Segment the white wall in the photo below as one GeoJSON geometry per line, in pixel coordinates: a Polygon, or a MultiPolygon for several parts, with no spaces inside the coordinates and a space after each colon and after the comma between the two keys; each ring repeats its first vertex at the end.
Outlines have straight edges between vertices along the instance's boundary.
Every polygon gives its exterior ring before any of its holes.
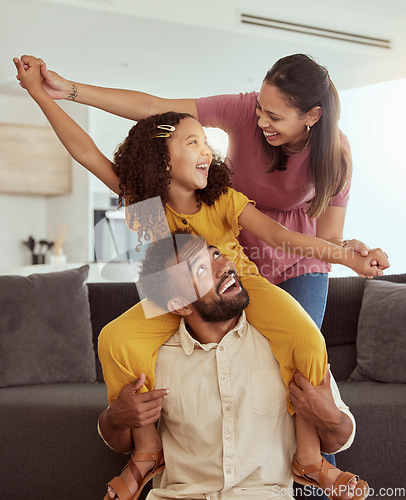
{"type": "MultiPolygon", "coordinates": [[[[92,230],[93,228],[93,206],[91,196],[90,174],[80,165],[72,160],[72,191],[71,195],[51,197],[47,198],[47,223],[51,225],[54,229],[59,225],[64,224],[68,224],[68,233],[63,248],[69,262],[84,262],[93,260],[92,230]]],[[[86,131],[89,127],[89,111],[85,106],[81,106],[73,103],[64,102],[60,104],[86,131]]]]}
{"type": "MultiPolygon", "coordinates": [[[[0,268],[15,267],[31,263],[30,251],[21,243],[31,235],[37,240],[42,239],[51,239],[48,229],[49,223],[55,232],[59,224],[68,224],[69,228],[64,249],[70,262],[80,262],[87,261],[92,254],[90,247],[90,238],[92,220],[90,214],[89,177],[87,172],[77,164],[73,164],[73,190],[71,195],[53,197],[0,194],[0,224],[2,229],[0,241],[0,268]]],[[[0,95],[0,122],[7,123],[48,126],[47,121],[35,103],[23,93],[21,96],[0,95]]],[[[88,126],[88,112],[85,107],[64,103],[64,104],[84,128],[88,126]]]]}

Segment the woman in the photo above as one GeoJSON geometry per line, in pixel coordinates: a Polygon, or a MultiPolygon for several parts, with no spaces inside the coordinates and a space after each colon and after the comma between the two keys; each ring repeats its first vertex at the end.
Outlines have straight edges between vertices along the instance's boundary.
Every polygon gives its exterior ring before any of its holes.
{"type": "MultiPolygon", "coordinates": [[[[175,111],[190,113],[205,126],[217,127],[227,132],[229,139],[228,159],[233,171],[233,187],[257,202],[257,207],[264,213],[292,230],[318,236],[331,242],[352,248],[363,255],[367,255],[369,248],[358,240],[343,240],[343,228],[350,184],[351,162],[348,140],[338,129],[340,106],[337,92],[326,70],[307,55],[297,54],[279,59],[266,75],[259,93],[216,96],[198,99],[164,99],[140,92],[96,87],[69,81],[41,65],[45,89],[55,100],[63,98],[90,105],[133,120],[139,120],[156,113],[175,111]]],[[[249,258],[255,262],[263,276],[286,290],[300,302],[320,329],[326,304],[329,265],[312,258],[303,258],[276,251],[247,233],[242,232],[240,240],[249,258]]]]}

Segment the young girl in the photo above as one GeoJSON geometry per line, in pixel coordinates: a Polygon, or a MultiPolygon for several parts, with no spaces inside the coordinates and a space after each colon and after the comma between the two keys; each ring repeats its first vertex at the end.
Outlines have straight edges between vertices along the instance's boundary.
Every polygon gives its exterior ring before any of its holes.
{"type": "MultiPolygon", "coordinates": [[[[90,138],[43,90],[39,61],[32,57],[25,66],[19,60],[15,60],[20,81],[43,111],[60,139],[71,155],[129,204],[158,196],[162,199],[171,231],[182,228],[203,236],[209,245],[214,245],[233,262],[250,297],[250,304],[246,310],[247,318],[268,340],[280,365],[281,375],[287,387],[293,379],[293,372],[296,368],[314,385],[319,385],[324,378],[327,362],[324,340],[314,323],[294,299],[259,275],[256,267],[244,254],[236,238],[241,226],[274,247],[308,256],[314,256],[328,262],[345,264],[360,274],[376,277],[389,264],[378,249],[366,257],[347,249],[310,236],[289,231],[257,210],[246,197],[230,188],[229,172],[225,165],[213,157],[201,124],[190,115],[169,112],[142,120],[132,128],[127,138],[119,148],[113,164],[100,152],[90,138]]],[[[145,391],[154,387],[154,368],[159,347],[178,329],[179,317],[168,312],[152,319],[145,319],[141,302],[102,329],[99,341],[99,352],[110,403],[114,402],[123,386],[136,379],[142,371],[146,374],[145,391]]],[[[368,486],[351,474],[344,474],[337,468],[327,466],[320,453],[320,441],[315,427],[296,417],[297,447],[293,468],[295,479],[306,484],[319,485],[325,489],[338,488],[342,481],[339,498],[345,500],[366,498],[368,486]],[[362,495],[354,495],[356,485],[362,495]]],[[[111,482],[107,498],[137,498],[146,481],[162,469],[162,452],[156,428],[152,425],[131,431],[138,446],[122,475],[111,482]]],[[[136,214],[127,219],[138,232],[149,233],[153,228],[147,219],[137,218],[136,214]]],[[[289,413],[294,413],[289,402],[289,413]]]]}

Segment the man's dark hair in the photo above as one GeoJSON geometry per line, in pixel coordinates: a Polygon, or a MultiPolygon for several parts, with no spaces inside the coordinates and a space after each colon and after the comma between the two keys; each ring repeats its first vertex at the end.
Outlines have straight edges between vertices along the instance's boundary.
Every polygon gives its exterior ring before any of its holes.
{"type": "MultiPolygon", "coordinates": [[[[141,271],[139,275],[138,285],[143,295],[153,302],[157,305],[167,310],[167,305],[170,300],[180,296],[179,284],[174,279],[174,275],[169,272],[162,272],[183,261],[182,257],[180,256],[182,249],[193,241],[199,240],[203,246],[206,246],[205,240],[201,237],[197,235],[183,232],[176,232],[167,237],[150,243],[146,252],[141,271]]],[[[187,297],[188,293],[184,290],[181,290],[191,303],[198,297],[187,297]]]]}

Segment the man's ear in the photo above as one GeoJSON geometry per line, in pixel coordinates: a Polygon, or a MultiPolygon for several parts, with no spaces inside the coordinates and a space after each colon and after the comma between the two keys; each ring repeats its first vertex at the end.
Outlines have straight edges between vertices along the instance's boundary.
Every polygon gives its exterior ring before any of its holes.
{"type": "Polygon", "coordinates": [[[169,311],[182,317],[189,316],[192,312],[192,310],[189,306],[189,301],[188,301],[183,297],[177,297],[172,299],[167,303],[167,307],[169,311]]]}

